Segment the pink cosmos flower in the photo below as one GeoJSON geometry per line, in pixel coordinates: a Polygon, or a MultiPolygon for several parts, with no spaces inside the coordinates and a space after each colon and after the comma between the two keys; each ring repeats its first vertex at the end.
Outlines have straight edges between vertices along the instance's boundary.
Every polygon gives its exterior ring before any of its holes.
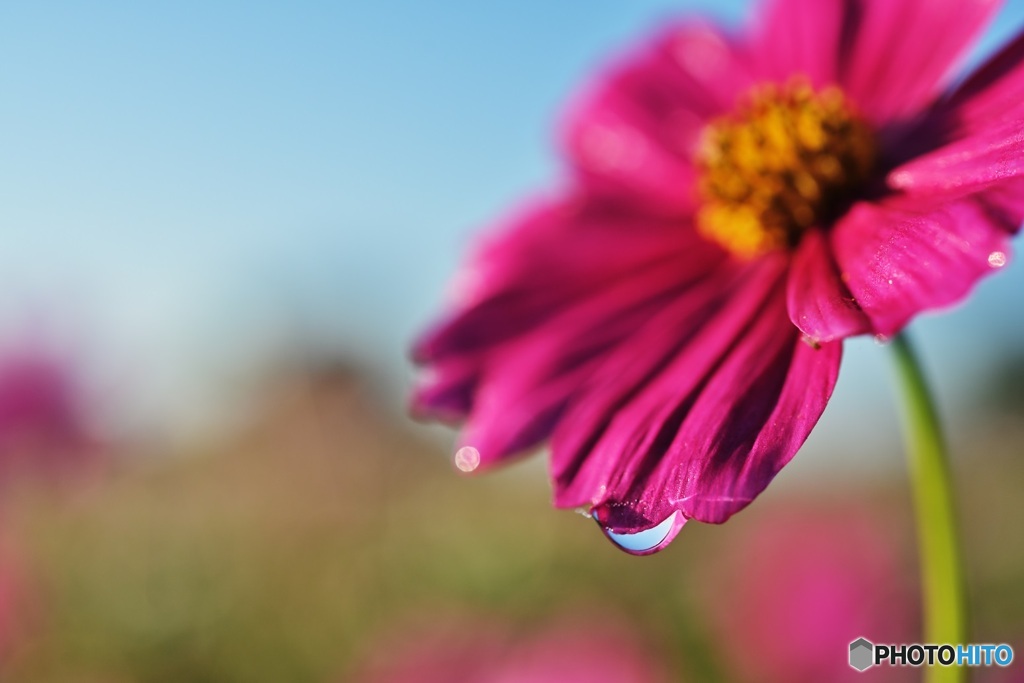
{"type": "Polygon", "coordinates": [[[610,620],[602,619],[595,623],[569,619],[548,624],[525,637],[510,637],[502,627],[486,623],[437,623],[436,618],[428,629],[416,629],[403,635],[396,643],[382,643],[357,673],[347,679],[360,683],[559,683],[666,683],[669,679],[663,666],[628,632],[609,626],[610,620]]]}
{"type": "Polygon", "coordinates": [[[5,350],[0,355],[0,483],[27,473],[58,479],[64,474],[90,461],[97,452],[97,442],[86,425],[79,390],[70,367],[62,361],[36,349],[19,347],[5,350]]]}
{"type": "Polygon", "coordinates": [[[687,519],[720,524],[752,501],[799,449],[826,406],[839,370],[842,339],[857,334],[894,335],[921,311],[946,307],[964,298],[979,278],[1004,266],[1024,209],[1024,35],[956,87],[949,87],[953,67],[1001,4],[996,0],[766,0],[748,29],[734,36],[698,20],[667,26],[604,71],[571,106],[562,135],[570,172],[564,190],[522,208],[479,243],[458,283],[456,301],[446,319],[416,343],[413,358],[427,370],[412,400],[417,414],[465,422],[456,463],[464,470],[484,469],[549,440],[555,505],[590,510],[613,540],[634,553],[654,552],[669,543],[687,519]]]}
{"type": "MultiPolygon", "coordinates": [[[[915,642],[917,606],[912,585],[901,579],[899,544],[889,526],[871,518],[866,510],[848,509],[824,513],[818,507],[814,511],[795,509],[758,518],[756,523],[742,530],[702,582],[699,595],[731,673],[730,680],[772,683],[856,682],[863,675],[848,665],[849,644],[862,636],[879,643],[915,642]]],[[[920,670],[884,667],[871,672],[873,681],[920,681],[920,670]]]]}

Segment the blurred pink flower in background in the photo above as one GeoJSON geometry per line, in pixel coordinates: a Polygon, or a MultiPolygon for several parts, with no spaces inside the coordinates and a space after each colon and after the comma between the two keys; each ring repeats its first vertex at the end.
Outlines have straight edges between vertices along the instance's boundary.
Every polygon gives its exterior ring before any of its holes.
{"type": "MultiPolygon", "coordinates": [[[[864,680],[864,675],[848,666],[848,645],[861,636],[878,643],[918,643],[916,624],[917,607],[913,586],[907,582],[896,537],[888,526],[871,517],[866,510],[856,509],[825,513],[818,509],[762,515],[741,533],[702,583],[709,591],[700,593],[715,637],[729,667],[740,680],[761,683],[808,683],[864,680]]],[[[920,679],[920,670],[882,667],[870,670],[871,681],[912,681],[920,679]]]]}
{"type": "Polygon", "coordinates": [[[394,641],[380,643],[361,672],[350,679],[354,683],[543,683],[669,683],[666,669],[650,651],[641,645],[635,634],[607,619],[585,620],[577,618],[548,624],[517,638],[510,636],[505,628],[490,622],[475,620],[456,622],[434,623],[427,627],[400,630],[394,641]]]}
{"type": "Polygon", "coordinates": [[[86,420],[86,405],[72,364],[39,347],[23,345],[0,350],[0,480],[0,484],[6,484],[12,479],[25,475],[57,480],[72,472],[79,472],[86,463],[94,460],[99,453],[98,442],[86,420]]]}
{"type": "Polygon", "coordinates": [[[412,401],[415,413],[464,423],[456,464],[465,471],[485,469],[549,440],[556,506],[591,510],[614,542],[634,553],[654,552],[670,542],[687,519],[720,524],[752,501],[800,448],[827,404],[839,371],[842,339],[858,334],[894,335],[919,313],[960,302],[980,278],[1004,267],[1024,213],[1024,35],[950,91],[952,69],[1001,5],[993,0],[765,0],[749,28],[735,37],[699,20],[668,25],[599,74],[570,110],[564,137],[569,170],[566,188],[512,216],[474,250],[458,282],[458,299],[442,321],[414,344],[414,360],[427,369],[412,401]]]}

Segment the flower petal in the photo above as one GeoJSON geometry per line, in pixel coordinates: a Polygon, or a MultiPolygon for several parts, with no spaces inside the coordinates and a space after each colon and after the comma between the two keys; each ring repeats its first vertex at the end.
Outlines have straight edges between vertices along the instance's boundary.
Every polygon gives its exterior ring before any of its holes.
{"type": "Polygon", "coordinates": [[[626,213],[602,200],[576,199],[566,204],[555,203],[533,212],[485,245],[474,261],[471,291],[452,317],[418,344],[415,357],[426,366],[426,376],[413,395],[414,412],[450,420],[469,417],[460,441],[478,450],[480,469],[531,447],[548,436],[564,406],[599,360],[668,302],[699,283],[726,259],[722,250],[700,238],[684,223],[642,217],[638,212],[626,213]]]}
{"type": "Polygon", "coordinates": [[[939,103],[939,109],[950,114],[953,119],[962,125],[983,126],[994,120],[1004,119],[1008,116],[1017,117],[1024,111],[1024,99],[1020,96],[1024,87],[1024,31],[988,60],[958,87],[954,93],[947,101],[939,103]]]}
{"type": "Polygon", "coordinates": [[[417,363],[435,363],[451,356],[462,356],[507,340],[547,320],[564,306],[643,267],[668,260],[692,248],[711,254],[703,240],[691,229],[681,228],[678,222],[647,218],[637,210],[629,210],[605,201],[573,197],[540,202],[514,216],[480,242],[462,273],[454,279],[458,286],[453,313],[419,339],[412,350],[417,363]]]}
{"type": "Polygon", "coordinates": [[[599,370],[592,385],[570,409],[557,429],[553,442],[557,505],[565,507],[594,504],[597,518],[614,533],[631,534],[653,527],[678,511],[685,517],[718,523],[748,504],[800,447],[828,400],[839,368],[840,345],[828,343],[817,349],[800,341],[799,331],[789,321],[785,304],[784,259],[767,259],[753,265],[728,291],[728,299],[706,313],[700,328],[677,338],[673,349],[664,340],[681,332],[670,326],[660,340],[655,326],[642,329],[599,370]]]}
{"type": "Polygon", "coordinates": [[[479,354],[471,354],[464,357],[456,357],[444,360],[422,370],[413,389],[410,404],[410,411],[416,418],[434,418],[448,422],[457,422],[466,416],[472,407],[472,398],[479,380],[481,362],[479,354]]]}
{"type": "Polygon", "coordinates": [[[884,335],[896,334],[913,316],[923,311],[951,305],[966,296],[976,281],[1004,264],[1010,250],[1009,237],[1017,227],[982,194],[929,203],[914,198],[895,197],[878,204],[864,202],[854,206],[833,230],[832,243],[843,279],[878,333],[884,335]]]}
{"type": "Polygon", "coordinates": [[[871,331],[871,323],[841,279],[825,233],[816,229],[805,234],[793,258],[787,284],[788,309],[792,322],[814,342],[827,342],[871,331]]]}
{"type": "MultiPolygon", "coordinates": [[[[681,264],[670,261],[638,272],[615,285],[585,298],[513,341],[490,351],[474,395],[472,408],[459,442],[477,449],[482,467],[523,451],[546,439],[567,403],[608,352],[630,336],[637,327],[644,324],[672,299],[685,294],[692,288],[686,278],[680,278],[681,264]]],[[[691,272],[700,276],[714,261],[691,265],[691,272]]]]}
{"type": "Polygon", "coordinates": [[[727,38],[709,25],[690,23],[668,27],[660,36],[624,58],[570,107],[563,136],[569,159],[582,182],[593,189],[640,200],[671,214],[685,211],[692,203],[693,168],[691,162],[701,129],[708,119],[731,108],[737,96],[752,84],[742,56],[727,38]]]}
{"type": "Polygon", "coordinates": [[[915,156],[889,173],[888,182],[891,187],[908,193],[923,194],[976,192],[1024,175],[1024,32],[965,81],[952,96],[935,107],[926,124],[941,134],[933,135],[941,144],[915,156]]]}
{"type": "Polygon", "coordinates": [[[781,324],[786,312],[779,300],[750,333],[750,340],[740,344],[697,403],[670,451],[670,458],[690,454],[683,467],[667,479],[686,482],[680,492],[681,511],[687,517],[710,523],[721,523],[750,503],[794,456],[803,444],[825,409],[838,377],[842,347],[837,341],[815,347],[799,340],[797,334],[785,334],[792,329],[781,324]]]}
{"type": "Polygon", "coordinates": [[[870,121],[879,125],[912,118],[930,102],[957,62],[1001,5],[999,0],[847,0],[847,30],[843,40],[846,57],[841,85],[870,121]]]}
{"type": "Polygon", "coordinates": [[[637,328],[628,340],[613,351],[580,388],[552,438],[551,470],[555,486],[555,503],[561,507],[576,507],[600,502],[616,470],[629,455],[625,442],[645,437],[629,429],[636,423],[659,423],[670,418],[669,414],[658,414],[658,410],[668,410],[716,361],[722,351],[719,337],[737,334],[756,311],[763,297],[758,295],[760,288],[771,284],[778,275],[777,270],[755,267],[736,273],[725,269],[708,277],[703,286],[670,303],[646,324],[637,328]],[[685,385],[657,380],[687,350],[688,374],[685,385]],[[637,393],[648,388],[649,397],[641,400],[637,393]],[[629,410],[634,417],[619,417],[629,410]],[[739,290],[744,296],[733,296],[739,290]]]}
{"type": "Polygon", "coordinates": [[[984,129],[968,135],[935,150],[917,157],[890,172],[887,181],[890,187],[904,192],[917,194],[954,193],[961,194],[983,190],[1003,182],[1024,176],[1024,115],[1019,119],[993,123],[984,129]]]}
{"type": "Polygon", "coordinates": [[[815,88],[837,83],[840,73],[840,54],[843,25],[846,18],[848,3],[837,0],[768,0],[760,5],[751,28],[751,53],[758,56],[753,65],[759,80],[784,83],[795,76],[806,77],[815,88]]]}

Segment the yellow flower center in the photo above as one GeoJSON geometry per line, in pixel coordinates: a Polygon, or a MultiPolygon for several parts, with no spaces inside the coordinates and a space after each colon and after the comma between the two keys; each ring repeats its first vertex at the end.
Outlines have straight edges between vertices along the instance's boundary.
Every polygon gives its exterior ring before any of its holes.
{"type": "Polygon", "coordinates": [[[794,247],[806,228],[823,223],[868,178],[876,158],[875,140],[868,126],[856,116],[840,90],[831,86],[816,93],[806,82],[794,81],[784,86],[768,85],[752,90],[734,113],[717,118],[706,127],[696,161],[700,174],[698,190],[702,203],[696,219],[700,233],[742,258],[749,258],[773,249],[794,247]]]}

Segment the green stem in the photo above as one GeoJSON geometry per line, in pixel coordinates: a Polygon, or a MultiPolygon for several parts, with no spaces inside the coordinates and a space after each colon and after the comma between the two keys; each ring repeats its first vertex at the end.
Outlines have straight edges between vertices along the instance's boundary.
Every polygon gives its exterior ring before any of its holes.
{"type": "MultiPolygon", "coordinates": [[[[967,599],[950,467],[938,415],[922,370],[909,340],[903,335],[896,335],[892,344],[898,378],[904,425],[904,436],[914,501],[922,582],[924,617],[924,643],[955,644],[967,643],[967,599]]],[[[960,683],[968,679],[966,668],[933,666],[924,668],[926,683],[960,683]]]]}

